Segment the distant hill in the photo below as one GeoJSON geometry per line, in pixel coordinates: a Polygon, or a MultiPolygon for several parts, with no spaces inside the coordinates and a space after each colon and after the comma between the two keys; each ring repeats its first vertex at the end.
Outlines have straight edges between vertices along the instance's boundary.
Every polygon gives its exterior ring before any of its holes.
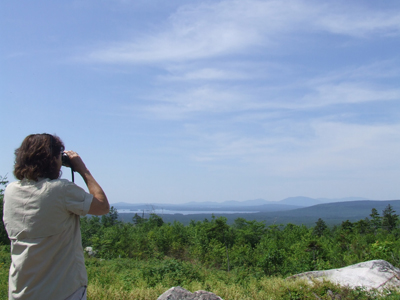
{"type": "Polygon", "coordinates": [[[326,223],[331,225],[338,224],[344,221],[348,220],[353,222],[368,217],[371,212],[372,208],[376,208],[381,215],[389,203],[397,213],[400,214],[400,200],[377,201],[367,200],[338,202],[314,205],[314,206],[281,212],[277,212],[273,214],[269,213],[265,213],[256,217],[258,218],[266,218],[266,220],[274,220],[275,223],[289,223],[310,225],[314,225],[318,218],[322,218],[326,223]]]}
{"type": "Polygon", "coordinates": [[[236,205],[226,205],[225,203],[222,205],[217,205],[201,206],[205,203],[187,203],[179,205],[165,204],[161,205],[153,204],[155,205],[137,204],[124,204],[120,203],[112,204],[111,205],[118,210],[122,209],[126,210],[150,212],[155,211],[170,211],[183,212],[209,211],[210,213],[217,212],[229,211],[248,212],[271,212],[291,210],[302,207],[294,205],[280,204],[277,202],[266,202],[269,204],[256,205],[252,206],[248,205],[244,206],[236,205]]]}
{"type": "MultiPolygon", "coordinates": [[[[161,216],[165,222],[172,222],[176,220],[185,224],[189,224],[191,220],[198,221],[202,221],[206,218],[210,220],[213,214],[215,217],[222,216],[227,218],[229,223],[233,223],[236,218],[243,218],[250,220],[265,221],[266,225],[279,224],[284,224],[291,223],[299,225],[303,224],[307,226],[314,226],[316,221],[321,218],[329,225],[335,225],[347,220],[354,222],[368,217],[371,212],[372,208],[376,208],[381,215],[389,203],[400,216],[400,200],[377,201],[367,200],[361,200],[359,201],[354,201],[320,204],[309,207],[293,209],[284,211],[266,211],[255,213],[236,213],[230,214],[218,213],[218,211],[202,214],[195,214],[187,215],[177,214],[171,215],[165,214],[161,216]]],[[[134,214],[124,213],[119,215],[122,220],[130,222],[134,214]]]]}
{"type": "Polygon", "coordinates": [[[221,211],[260,211],[282,211],[303,207],[298,205],[293,205],[281,203],[274,201],[268,201],[260,199],[255,200],[250,200],[241,202],[237,201],[215,202],[190,202],[182,204],[163,204],[159,203],[151,204],[145,204],[141,203],[137,204],[129,203],[123,203],[123,202],[111,204],[113,206],[117,209],[141,210],[149,211],[160,210],[185,211],[208,211],[212,212],[221,211]]]}
{"type": "Polygon", "coordinates": [[[284,204],[301,206],[305,207],[307,206],[311,206],[319,204],[322,204],[323,202],[319,200],[307,197],[297,196],[299,197],[291,197],[278,201],[279,203],[284,204]]]}
{"type": "Polygon", "coordinates": [[[322,202],[323,203],[342,202],[354,201],[365,200],[371,200],[363,197],[346,197],[344,198],[318,198],[316,199],[322,202]]]}
{"type": "Polygon", "coordinates": [[[154,203],[150,204],[140,203],[128,203],[122,202],[110,204],[117,208],[124,209],[138,209],[136,208],[144,209],[148,209],[152,207],[158,209],[163,209],[184,210],[196,208],[207,209],[223,208],[224,209],[235,207],[249,207],[260,206],[269,204],[278,205],[282,205],[275,201],[269,201],[262,199],[253,199],[255,200],[237,201],[213,202],[189,202],[180,204],[166,203],[154,203]]]}
{"type": "Polygon", "coordinates": [[[262,199],[257,199],[242,201],[209,202],[189,202],[180,204],[166,203],[128,203],[122,202],[110,204],[118,209],[145,210],[152,210],[159,209],[179,211],[199,210],[203,211],[207,210],[212,211],[226,210],[264,211],[269,211],[288,210],[303,207],[307,207],[319,204],[337,202],[360,200],[368,200],[361,197],[352,197],[337,199],[320,198],[316,199],[308,197],[299,196],[287,198],[279,201],[270,201],[262,199]]]}
{"type": "Polygon", "coordinates": [[[364,200],[368,200],[368,199],[361,197],[354,197],[338,198],[334,199],[328,198],[318,198],[316,199],[308,197],[298,196],[296,197],[291,197],[278,201],[278,203],[292,205],[301,206],[306,207],[325,203],[344,202],[353,201],[364,200]]]}
{"type": "Polygon", "coordinates": [[[268,204],[274,204],[278,203],[274,201],[270,201],[262,199],[254,199],[252,200],[238,201],[230,200],[232,201],[216,202],[193,202],[185,203],[185,205],[192,205],[198,207],[210,206],[213,207],[230,207],[234,206],[237,207],[252,206],[256,206],[268,204]]]}

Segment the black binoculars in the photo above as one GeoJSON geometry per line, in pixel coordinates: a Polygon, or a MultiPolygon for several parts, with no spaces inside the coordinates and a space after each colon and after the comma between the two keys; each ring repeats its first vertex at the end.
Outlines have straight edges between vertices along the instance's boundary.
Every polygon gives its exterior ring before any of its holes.
{"type": "Polygon", "coordinates": [[[62,165],[67,167],[71,167],[69,156],[65,153],[63,151],[62,155],[61,160],[62,158],[62,165]]]}

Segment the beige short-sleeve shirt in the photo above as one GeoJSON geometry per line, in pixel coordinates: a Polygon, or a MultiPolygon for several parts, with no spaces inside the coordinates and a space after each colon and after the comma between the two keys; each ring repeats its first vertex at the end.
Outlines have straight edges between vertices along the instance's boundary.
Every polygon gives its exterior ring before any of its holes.
{"type": "Polygon", "coordinates": [[[10,183],[6,188],[4,196],[4,213],[3,218],[6,229],[11,242],[11,252],[12,260],[9,277],[9,299],[65,299],[79,288],[87,284],[87,278],[81,241],[80,223],[79,219],[81,215],[86,215],[89,210],[93,197],[75,184],[65,179],[41,179],[37,181],[25,180],[10,183]]]}

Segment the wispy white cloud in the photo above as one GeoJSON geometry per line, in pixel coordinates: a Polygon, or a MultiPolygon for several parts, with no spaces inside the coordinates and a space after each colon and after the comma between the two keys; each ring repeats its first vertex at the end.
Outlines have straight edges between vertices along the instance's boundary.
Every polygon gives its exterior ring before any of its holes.
{"type": "Polygon", "coordinates": [[[382,79],[392,78],[400,75],[400,62],[398,58],[394,58],[392,59],[384,60],[380,60],[365,64],[357,65],[356,64],[352,65],[346,64],[345,68],[342,66],[323,75],[315,78],[310,79],[309,83],[316,84],[323,84],[329,82],[339,82],[344,80],[359,81],[382,79]]]}
{"type": "Polygon", "coordinates": [[[240,58],[225,60],[221,61],[217,59],[213,60],[206,60],[198,62],[181,62],[164,65],[165,72],[156,78],[160,81],[178,81],[182,82],[186,81],[189,83],[195,81],[199,84],[203,84],[212,82],[231,81],[245,81],[265,79],[288,78],[285,76],[291,76],[293,72],[293,67],[279,61],[263,61],[246,60],[240,58]]]}
{"type": "Polygon", "coordinates": [[[297,103],[290,103],[288,107],[303,109],[309,108],[322,107],[337,104],[352,104],[376,101],[400,100],[400,89],[375,87],[369,85],[365,83],[341,83],[339,84],[331,84],[315,86],[313,91],[309,94],[305,96],[297,103]]]}
{"type": "Polygon", "coordinates": [[[377,11],[360,5],[337,2],[328,4],[317,1],[290,0],[285,2],[273,0],[268,1],[246,0],[247,1],[219,1],[197,4],[190,4],[180,7],[169,19],[164,27],[155,32],[147,33],[128,41],[121,42],[99,49],[95,49],[86,56],[87,60],[112,63],[143,63],[169,61],[183,61],[213,57],[228,54],[242,53],[251,49],[266,49],[277,46],[283,38],[293,34],[318,32],[356,37],[367,37],[377,35],[398,35],[400,31],[400,11],[392,10],[385,10],[377,11]]]}
{"type": "Polygon", "coordinates": [[[26,52],[16,52],[14,53],[8,54],[6,57],[6,59],[13,59],[23,57],[25,56],[26,57],[30,55],[30,53],[26,52]]]}
{"type": "Polygon", "coordinates": [[[256,169],[265,169],[272,174],[288,177],[307,176],[331,176],[338,173],[344,176],[358,176],[365,172],[388,170],[396,170],[400,165],[392,160],[400,150],[400,125],[391,126],[387,125],[364,125],[315,121],[308,125],[300,123],[291,125],[286,129],[290,130],[290,126],[300,126],[309,131],[308,135],[293,136],[289,134],[258,137],[247,137],[230,133],[212,133],[203,136],[204,140],[203,144],[210,148],[198,151],[195,159],[203,161],[219,161],[234,160],[249,163],[256,169]]]}
{"type": "Polygon", "coordinates": [[[185,91],[172,92],[168,94],[161,93],[153,96],[156,101],[152,101],[145,106],[142,112],[146,112],[157,118],[166,119],[184,119],[193,117],[193,113],[198,113],[217,114],[230,111],[243,110],[243,98],[239,94],[235,94],[233,91],[211,88],[213,87],[202,86],[202,87],[190,89],[185,91]]]}
{"type": "Polygon", "coordinates": [[[393,11],[389,10],[383,11],[372,10],[365,7],[346,3],[350,5],[346,9],[343,5],[333,5],[328,8],[330,12],[323,15],[316,18],[315,22],[316,26],[329,32],[339,34],[360,37],[366,37],[374,35],[393,36],[399,35],[400,29],[400,15],[399,11],[393,11]]]}
{"type": "Polygon", "coordinates": [[[166,76],[160,76],[160,79],[171,81],[190,81],[197,80],[195,81],[201,80],[205,81],[228,80],[239,80],[248,79],[248,75],[237,71],[231,71],[220,69],[209,67],[211,68],[202,68],[191,70],[184,71],[178,70],[169,70],[170,74],[166,76]]]}
{"type": "Polygon", "coordinates": [[[251,120],[252,114],[269,113],[281,110],[295,110],[299,112],[307,110],[313,110],[340,104],[360,104],[370,102],[400,101],[400,89],[390,85],[386,85],[385,81],[394,81],[398,76],[396,68],[382,65],[362,66],[350,67],[320,76],[309,78],[300,78],[299,74],[294,74],[294,82],[282,80],[278,82],[269,83],[265,81],[255,84],[250,81],[239,79],[241,73],[233,74],[234,81],[229,81],[229,77],[230,73],[224,70],[202,69],[187,72],[182,75],[168,76],[169,80],[178,80],[177,85],[168,86],[168,82],[163,82],[162,89],[152,92],[148,102],[144,104],[143,111],[157,118],[166,119],[191,119],[195,114],[206,115],[218,115],[235,112],[243,114],[251,120]],[[193,85],[180,86],[179,80],[188,81],[195,81],[193,85]],[[381,77],[386,80],[381,83],[375,79],[381,77]],[[220,78],[229,82],[224,83],[217,80],[220,78]]]}
{"type": "Polygon", "coordinates": [[[328,73],[311,78],[307,78],[300,84],[307,88],[308,92],[303,96],[299,102],[290,104],[294,104],[293,108],[305,108],[322,107],[337,104],[353,104],[377,101],[387,101],[400,100],[400,89],[387,82],[394,80],[400,76],[400,70],[397,59],[389,61],[381,61],[363,65],[355,66],[350,66],[340,69],[340,68],[328,73]]]}
{"type": "Polygon", "coordinates": [[[398,34],[400,30],[400,22],[396,22],[400,16],[400,11],[390,10],[374,10],[360,4],[342,2],[326,3],[315,1],[290,0],[285,2],[272,0],[266,1],[247,0],[243,1],[223,1],[189,4],[180,7],[167,21],[162,28],[127,41],[92,51],[86,58],[93,61],[115,63],[156,63],[163,71],[156,74],[151,80],[157,81],[156,89],[146,92],[147,103],[133,104],[137,113],[159,119],[184,120],[199,116],[239,112],[243,114],[242,118],[260,114],[268,115],[277,110],[305,110],[316,109],[338,104],[357,104],[369,102],[400,100],[400,89],[377,81],[380,78],[397,78],[399,74],[398,61],[375,62],[369,65],[359,65],[348,66],[344,69],[339,67],[307,74],[307,67],[287,63],[282,59],[269,56],[259,57],[261,53],[271,48],[279,49],[284,47],[283,40],[293,38],[299,33],[313,34],[314,33],[335,34],[363,39],[372,36],[390,34],[398,34]],[[257,60],[251,62],[251,54],[256,54],[257,60]],[[223,57],[223,61],[219,61],[218,57],[223,57]],[[246,55],[233,55],[240,53],[246,55]]]}

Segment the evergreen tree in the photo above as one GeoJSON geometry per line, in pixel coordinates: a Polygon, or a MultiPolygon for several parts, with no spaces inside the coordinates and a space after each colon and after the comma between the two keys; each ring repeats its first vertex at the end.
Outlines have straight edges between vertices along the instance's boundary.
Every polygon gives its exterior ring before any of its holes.
{"type": "Polygon", "coordinates": [[[390,232],[395,228],[399,219],[397,214],[395,214],[395,212],[390,204],[388,204],[388,205],[383,211],[382,224],[382,228],[390,232]]]}
{"type": "Polygon", "coordinates": [[[366,234],[370,232],[369,230],[371,226],[370,223],[372,222],[367,218],[363,219],[362,219],[355,223],[354,224],[356,229],[359,234],[366,234]]]}
{"type": "Polygon", "coordinates": [[[316,223],[316,225],[313,230],[313,234],[317,235],[319,237],[323,236],[326,229],[328,228],[325,222],[320,217],[316,223]]]}
{"type": "Polygon", "coordinates": [[[371,226],[373,230],[377,230],[377,229],[381,228],[382,219],[381,218],[377,210],[378,209],[372,208],[372,210],[370,216],[372,218],[371,221],[371,226]]]}
{"type": "Polygon", "coordinates": [[[341,227],[342,231],[349,233],[353,232],[353,230],[354,224],[348,220],[342,222],[341,227]]]}

